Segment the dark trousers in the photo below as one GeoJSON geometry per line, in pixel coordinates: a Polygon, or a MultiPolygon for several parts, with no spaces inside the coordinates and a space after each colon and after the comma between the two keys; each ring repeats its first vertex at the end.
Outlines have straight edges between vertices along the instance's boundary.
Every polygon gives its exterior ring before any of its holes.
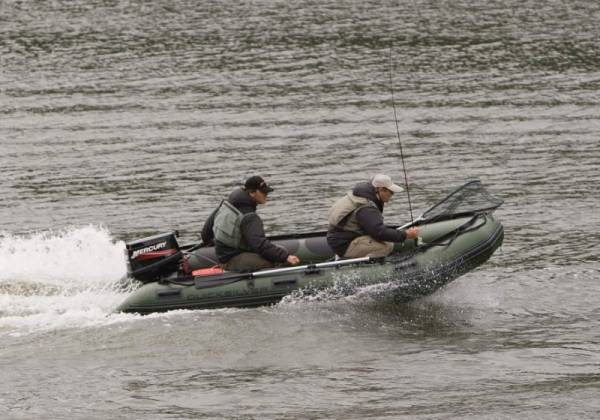
{"type": "Polygon", "coordinates": [[[249,252],[244,252],[237,255],[221,266],[227,271],[246,272],[251,272],[263,269],[276,267],[274,263],[265,259],[258,254],[249,252]]]}

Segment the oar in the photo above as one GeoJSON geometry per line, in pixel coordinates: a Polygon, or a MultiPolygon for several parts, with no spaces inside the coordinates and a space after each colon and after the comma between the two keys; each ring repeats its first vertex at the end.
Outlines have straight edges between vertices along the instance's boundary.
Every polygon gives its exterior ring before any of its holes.
{"type": "Polygon", "coordinates": [[[360,263],[373,262],[380,259],[371,257],[362,257],[360,258],[346,259],[313,264],[272,269],[268,270],[263,270],[251,273],[251,277],[254,278],[298,271],[309,270],[331,267],[338,267],[360,263]]]}
{"type": "Polygon", "coordinates": [[[292,273],[310,270],[310,271],[322,268],[333,267],[340,267],[355,264],[370,263],[382,260],[384,258],[366,257],[357,258],[334,261],[290,267],[279,268],[246,273],[235,273],[210,276],[195,279],[195,286],[198,288],[208,288],[236,282],[241,280],[245,280],[288,273],[292,273]]]}

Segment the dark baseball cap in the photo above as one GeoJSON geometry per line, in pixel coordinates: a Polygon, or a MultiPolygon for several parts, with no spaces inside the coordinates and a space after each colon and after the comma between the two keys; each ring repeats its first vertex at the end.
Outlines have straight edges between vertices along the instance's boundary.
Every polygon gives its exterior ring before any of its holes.
{"type": "Polygon", "coordinates": [[[262,177],[258,176],[253,176],[246,179],[244,186],[245,190],[256,191],[260,191],[266,194],[272,192],[273,188],[266,183],[262,177]]]}

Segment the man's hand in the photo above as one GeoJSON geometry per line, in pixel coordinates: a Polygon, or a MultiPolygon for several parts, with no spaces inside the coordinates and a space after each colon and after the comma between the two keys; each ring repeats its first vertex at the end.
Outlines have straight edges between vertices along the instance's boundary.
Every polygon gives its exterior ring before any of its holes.
{"type": "Polygon", "coordinates": [[[418,237],[419,235],[419,228],[417,227],[412,227],[406,230],[406,235],[407,239],[414,239],[418,237]]]}
{"type": "Polygon", "coordinates": [[[293,255],[289,255],[286,260],[288,264],[293,265],[299,264],[300,260],[297,256],[293,255]]]}

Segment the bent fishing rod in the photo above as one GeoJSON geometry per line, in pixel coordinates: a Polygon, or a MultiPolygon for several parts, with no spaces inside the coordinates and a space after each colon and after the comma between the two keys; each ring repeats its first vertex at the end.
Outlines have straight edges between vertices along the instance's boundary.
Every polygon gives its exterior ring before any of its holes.
{"type": "Polygon", "coordinates": [[[392,45],[390,45],[389,62],[389,76],[390,80],[391,100],[393,108],[397,136],[400,152],[402,164],[404,175],[405,185],[407,196],[410,214],[411,220],[412,225],[414,221],[412,210],[407,174],[402,145],[399,132],[399,127],[394,97],[393,80],[393,74],[392,45]]]}

